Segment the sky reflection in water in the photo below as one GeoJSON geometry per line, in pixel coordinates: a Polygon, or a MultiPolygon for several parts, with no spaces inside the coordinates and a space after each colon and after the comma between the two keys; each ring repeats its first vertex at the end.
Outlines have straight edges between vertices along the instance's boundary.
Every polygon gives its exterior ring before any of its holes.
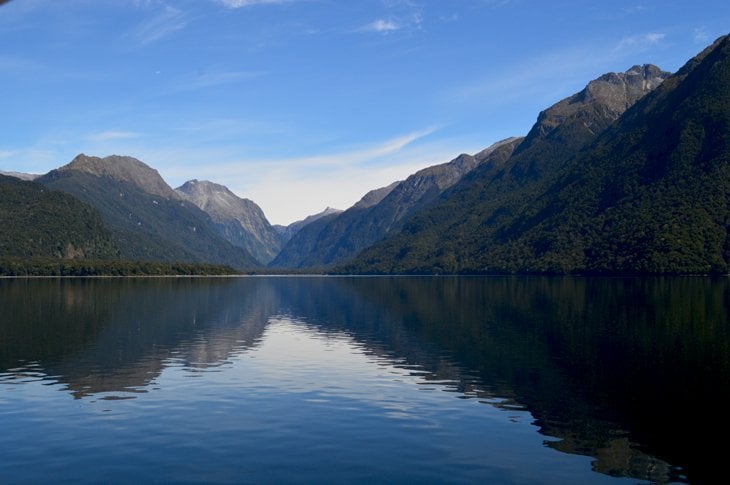
{"type": "Polygon", "coordinates": [[[688,451],[686,423],[674,422],[673,442],[661,444],[655,428],[663,419],[686,420],[694,410],[659,402],[646,409],[652,399],[694,392],[716,400],[718,406],[727,403],[727,304],[727,281],[677,279],[646,281],[550,279],[433,279],[251,278],[231,280],[94,280],[0,281],[0,421],[5,431],[0,439],[0,477],[36,481],[52,476],[66,480],[326,481],[385,480],[592,483],[615,480],[611,475],[658,481],[687,479],[687,473],[700,477],[708,470],[688,451]],[[701,382],[692,390],[689,364],[715,367],[704,379],[714,379],[714,390],[701,382]],[[663,388],[669,383],[685,387],[680,391],[663,388]]]}

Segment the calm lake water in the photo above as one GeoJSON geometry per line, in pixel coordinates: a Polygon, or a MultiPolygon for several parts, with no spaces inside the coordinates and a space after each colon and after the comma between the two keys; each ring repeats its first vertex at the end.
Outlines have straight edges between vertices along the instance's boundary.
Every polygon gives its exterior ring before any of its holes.
{"type": "Polygon", "coordinates": [[[257,278],[0,280],[0,482],[86,481],[91,482],[452,482],[521,483],[708,482],[728,474],[725,463],[717,461],[705,433],[724,431],[730,402],[730,285],[728,279],[680,278],[632,279],[552,278],[257,278]]]}

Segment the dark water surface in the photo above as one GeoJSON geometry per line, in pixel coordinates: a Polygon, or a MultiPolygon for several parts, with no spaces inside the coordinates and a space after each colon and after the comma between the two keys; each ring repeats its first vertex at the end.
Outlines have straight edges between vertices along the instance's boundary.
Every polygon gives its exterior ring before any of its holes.
{"type": "Polygon", "coordinates": [[[86,481],[131,482],[471,482],[494,483],[712,482],[728,474],[706,434],[726,435],[730,393],[730,287],[728,279],[680,278],[633,279],[553,278],[257,278],[0,280],[0,482],[86,481]]]}

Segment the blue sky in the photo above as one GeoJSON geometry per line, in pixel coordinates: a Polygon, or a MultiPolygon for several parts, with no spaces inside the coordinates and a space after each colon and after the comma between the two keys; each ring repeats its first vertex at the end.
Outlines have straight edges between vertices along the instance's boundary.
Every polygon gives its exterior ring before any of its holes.
{"type": "Polygon", "coordinates": [[[590,80],[608,71],[623,71],[635,64],[652,63],[672,72],[720,35],[730,33],[730,2],[697,0],[569,1],[511,0],[13,0],[0,7],[0,68],[1,106],[0,170],[43,173],[69,162],[76,154],[133,156],[156,168],[173,188],[192,178],[213,180],[258,203],[273,223],[288,223],[330,206],[346,209],[368,190],[388,184],[426,166],[446,162],[463,152],[474,153],[500,139],[526,133],[542,109],[581,89],[590,80]]]}

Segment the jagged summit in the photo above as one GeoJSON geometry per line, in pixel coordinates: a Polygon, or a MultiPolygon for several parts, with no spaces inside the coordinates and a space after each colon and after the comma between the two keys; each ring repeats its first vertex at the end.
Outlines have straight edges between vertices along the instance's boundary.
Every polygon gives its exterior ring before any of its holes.
{"type": "Polygon", "coordinates": [[[584,89],[577,93],[558,102],[539,114],[537,122],[527,136],[527,145],[534,138],[548,136],[553,129],[562,126],[571,121],[576,121],[584,124],[586,128],[592,132],[597,133],[604,129],[603,122],[607,120],[614,121],[631,106],[662,83],[671,73],[662,70],[658,67],[650,64],[636,65],[622,73],[607,73],[588,83],[584,89]],[[594,126],[595,118],[593,112],[600,114],[601,126],[594,126]]]}
{"type": "Polygon", "coordinates": [[[83,154],[79,154],[68,164],[56,170],[59,172],[76,171],[99,177],[107,177],[120,182],[126,182],[134,184],[147,193],[173,199],[180,198],[164,180],[157,171],[134,157],[113,155],[102,158],[83,154]]]}

